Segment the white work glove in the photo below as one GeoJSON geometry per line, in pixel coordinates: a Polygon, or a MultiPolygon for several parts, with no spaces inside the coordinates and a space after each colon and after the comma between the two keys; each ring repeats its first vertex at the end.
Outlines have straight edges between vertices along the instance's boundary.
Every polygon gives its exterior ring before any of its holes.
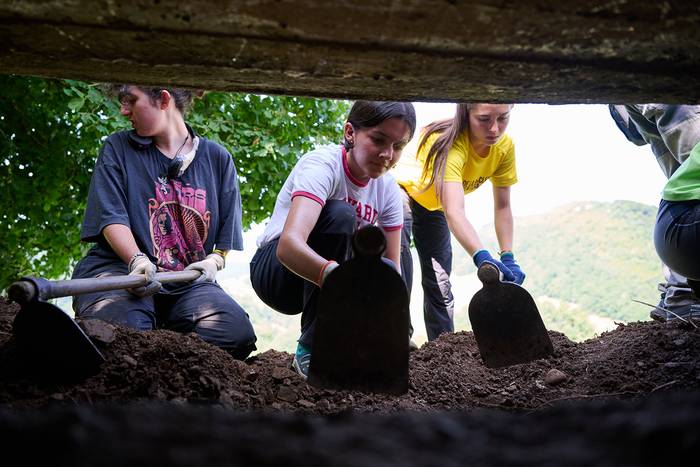
{"type": "Polygon", "coordinates": [[[144,286],[128,289],[127,290],[134,295],[141,298],[149,296],[159,292],[161,288],[162,284],[154,279],[158,267],[149,260],[148,256],[143,253],[139,252],[132,257],[128,265],[129,271],[129,275],[145,275],[149,282],[144,286]]]}
{"type": "Polygon", "coordinates": [[[195,270],[201,272],[201,276],[194,281],[199,282],[205,281],[214,283],[216,274],[218,271],[223,269],[225,265],[225,261],[223,257],[216,253],[208,254],[205,259],[191,264],[186,267],[185,270],[195,270]]]}
{"type": "Polygon", "coordinates": [[[326,263],[323,267],[320,273],[318,283],[320,289],[328,276],[333,270],[340,265],[336,262],[331,260],[326,263]]]}

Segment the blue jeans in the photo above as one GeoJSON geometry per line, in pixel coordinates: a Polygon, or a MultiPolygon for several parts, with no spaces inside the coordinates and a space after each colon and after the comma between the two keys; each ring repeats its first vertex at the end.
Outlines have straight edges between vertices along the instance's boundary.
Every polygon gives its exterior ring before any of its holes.
{"type": "MultiPolygon", "coordinates": [[[[275,239],[259,248],[250,263],[250,277],[253,288],[261,300],[273,309],[284,314],[293,315],[301,313],[301,336],[298,342],[308,348],[312,347],[314,328],[316,317],[316,306],[320,290],[318,286],[296,275],[279,262],[276,252],[279,239],[275,239]]],[[[328,200],[325,205],[307,241],[308,245],[322,257],[341,263],[351,256],[352,237],[356,229],[356,216],[354,208],[343,200],[328,200]]]]}
{"type": "Polygon", "coordinates": [[[441,333],[454,331],[454,299],[451,290],[450,278],[452,263],[451,236],[443,210],[429,211],[416,202],[404,192],[404,221],[401,239],[401,261],[402,271],[409,293],[412,289],[413,271],[412,255],[410,249],[410,243],[412,237],[419,257],[424,297],[423,312],[428,340],[435,340],[441,333]]]}
{"type": "Polygon", "coordinates": [[[696,298],[700,298],[700,200],[684,201],[675,202],[662,200],[659,207],[654,232],[654,242],[656,250],[661,260],[673,270],[687,277],[689,285],[695,294],[696,298]]]}

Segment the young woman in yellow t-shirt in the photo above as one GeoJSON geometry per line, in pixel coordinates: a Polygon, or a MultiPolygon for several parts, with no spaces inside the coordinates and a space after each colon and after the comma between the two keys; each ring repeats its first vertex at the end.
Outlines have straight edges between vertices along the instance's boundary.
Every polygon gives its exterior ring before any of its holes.
{"type": "Polygon", "coordinates": [[[510,186],[517,182],[513,141],[505,134],[513,104],[458,104],[454,118],[435,122],[425,127],[422,132],[415,158],[406,155],[396,172],[397,179],[404,191],[404,222],[402,234],[402,270],[410,292],[412,285],[412,261],[410,243],[412,236],[420,259],[424,297],[424,317],[429,341],[444,332],[454,332],[453,313],[454,303],[449,276],[452,268],[451,232],[479,267],[486,260],[497,265],[505,280],[522,284],[525,275],[516,262],[512,253],[513,233],[513,221],[510,202],[510,186]],[[500,260],[493,257],[484,247],[475,229],[466,216],[463,197],[477,188],[487,180],[492,180],[494,201],[494,223],[500,249],[500,260]]]}

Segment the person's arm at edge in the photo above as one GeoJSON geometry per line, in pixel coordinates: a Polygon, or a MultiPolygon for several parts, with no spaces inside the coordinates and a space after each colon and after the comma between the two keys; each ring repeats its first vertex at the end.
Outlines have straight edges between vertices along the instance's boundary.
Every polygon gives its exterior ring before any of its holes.
{"type": "Polygon", "coordinates": [[[500,251],[512,251],[513,237],[513,219],[510,200],[510,186],[504,187],[499,187],[493,186],[494,210],[494,221],[495,229],[500,249],[500,251]]]}
{"type": "Polygon", "coordinates": [[[392,261],[397,271],[401,274],[400,260],[401,240],[401,229],[396,229],[394,230],[384,230],[386,241],[386,248],[383,256],[392,261]]]}
{"type": "Polygon", "coordinates": [[[466,216],[464,205],[464,194],[461,182],[444,182],[442,192],[442,203],[449,229],[458,241],[471,257],[477,251],[483,249],[482,243],[475,229],[466,216]]]}
{"type": "Polygon", "coordinates": [[[318,283],[319,276],[324,266],[328,261],[316,253],[306,242],[320,215],[322,207],[317,201],[301,196],[295,196],[293,200],[280,237],[277,249],[277,256],[280,262],[290,270],[301,277],[314,283],[318,283]]]}

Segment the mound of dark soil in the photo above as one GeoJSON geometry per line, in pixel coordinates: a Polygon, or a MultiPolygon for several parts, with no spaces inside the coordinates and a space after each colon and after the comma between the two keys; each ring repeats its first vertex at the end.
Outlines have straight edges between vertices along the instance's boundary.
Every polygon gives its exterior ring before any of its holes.
{"type": "Polygon", "coordinates": [[[76,383],[39,382],[15,345],[10,326],[18,308],[10,304],[0,304],[0,431],[5,458],[21,457],[25,463],[80,466],[285,465],[289,466],[410,465],[558,466],[669,465],[689,462],[700,444],[700,332],[693,323],[661,324],[648,321],[628,324],[579,344],[559,333],[550,332],[556,354],[550,358],[501,369],[487,369],[482,363],[472,333],[448,334],[410,354],[410,391],[401,396],[317,389],[308,385],[290,369],[291,355],[270,350],[241,363],[195,336],[164,331],[140,332],[116,327],[110,343],[97,342],[106,359],[99,374],[76,383]]]}
{"type": "Polygon", "coordinates": [[[634,399],[659,391],[696,389],[700,382],[700,331],[691,324],[662,324],[650,321],[618,326],[615,330],[581,343],[574,343],[560,333],[550,332],[555,351],[554,357],[500,369],[489,369],[482,364],[473,334],[466,332],[445,335],[410,354],[410,391],[401,396],[317,389],[308,385],[290,369],[291,355],[270,350],[242,362],[234,360],[225,352],[204,342],[195,335],[185,335],[163,330],[143,332],[117,327],[112,343],[97,343],[107,359],[99,374],[75,384],[41,383],[28,376],[28,366],[11,340],[11,322],[18,308],[12,304],[4,304],[0,314],[0,403],[13,408],[39,407],[58,402],[75,404],[107,402],[164,401],[211,403],[242,410],[269,410],[318,414],[328,414],[346,411],[372,412],[462,410],[483,407],[510,409],[538,409],[560,400],[598,398],[634,399]]]}

